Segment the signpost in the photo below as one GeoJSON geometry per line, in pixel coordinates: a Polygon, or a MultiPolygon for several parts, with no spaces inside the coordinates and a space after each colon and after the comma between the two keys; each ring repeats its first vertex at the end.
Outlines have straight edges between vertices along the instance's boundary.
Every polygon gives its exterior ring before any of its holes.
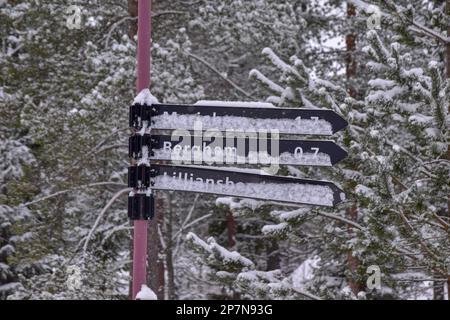
{"type": "Polygon", "coordinates": [[[177,166],[152,164],[151,169],[146,172],[143,166],[140,171],[135,167],[129,170],[129,187],[138,188],[150,188],[154,190],[165,190],[195,192],[231,196],[243,198],[250,198],[269,201],[332,207],[345,200],[345,193],[331,182],[290,177],[258,174],[243,170],[239,171],[209,168],[193,166],[177,166]]]}
{"type": "Polygon", "coordinates": [[[230,132],[223,134],[216,130],[205,135],[197,135],[193,132],[183,135],[164,135],[152,134],[149,142],[153,153],[149,159],[157,161],[161,160],[189,164],[218,165],[225,164],[229,165],[244,164],[271,164],[275,162],[281,165],[324,166],[330,166],[334,165],[347,157],[347,152],[330,140],[305,140],[281,139],[277,136],[273,137],[269,134],[230,132]]]}
{"type": "Polygon", "coordinates": [[[154,202],[151,190],[163,190],[196,192],[262,200],[271,202],[332,207],[345,200],[345,193],[331,182],[253,173],[246,169],[230,168],[217,168],[217,166],[234,165],[253,165],[262,166],[269,165],[277,171],[280,165],[289,165],[329,167],[346,158],[347,152],[330,140],[301,140],[293,137],[298,135],[317,136],[329,136],[345,128],[348,124],[342,117],[330,110],[316,109],[272,108],[265,106],[258,108],[245,105],[239,106],[199,105],[150,104],[152,105],[134,104],[130,107],[129,125],[135,132],[129,139],[129,157],[135,161],[135,165],[129,168],[128,183],[136,192],[129,197],[128,214],[131,220],[142,220],[151,219],[154,215],[154,202]],[[169,130],[170,134],[158,134],[169,130]],[[161,164],[168,162],[172,165],[161,164]]]}
{"type": "MultiPolygon", "coordinates": [[[[150,86],[150,58],[151,36],[151,0],[138,0],[138,36],[137,59],[137,74],[136,91],[138,93],[150,86]]],[[[134,300],[137,294],[141,289],[141,285],[146,284],[147,264],[147,235],[148,221],[142,217],[134,217],[132,220],[134,225],[133,234],[133,257],[131,298],[134,300]]],[[[133,212],[146,212],[150,215],[149,211],[139,210],[133,212]]],[[[129,202],[133,202],[133,199],[129,199],[129,202]]],[[[132,159],[132,165],[134,164],[132,159]]]]}
{"type": "Polygon", "coordinates": [[[325,109],[272,108],[264,106],[260,107],[237,107],[213,105],[186,105],[164,104],[154,104],[150,107],[134,103],[130,108],[130,127],[142,128],[143,122],[148,121],[153,129],[179,129],[193,130],[196,120],[202,123],[204,129],[214,129],[222,131],[229,130],[239,131],[244,130],[266,130],[277,129],[282,134],[311,135],[319,135],[330,136],[343,129],[348,125],[347,121],[333,111],[325,109]]]}
{"type": "MultiPolygon", "coordinates": [[[[278,169],[278,165],[289,165],[330,167],[347,157],[347,152],[330,140],[299,140],[292,136],[330,136],[343,129],[348,125],[347,121],[333,111],[324,109],[278,108],[256,103],[244,103],[204,102],[192,105],[161,104],[150,101],[146,103],[135,103],[130,107],[129,126],[134,131],[129,140],[129,155],[131,162],[129,169],[128,184],[133,190],[128,199],[128,216],[134,223],[133,248],[132,299],[146,282],[147,238],[147,220],[154,218],[154,199],[151,190],[164,190],[197,192],[255,199],[273,202],[332,207],[345,200],[344,192],[331,182],[256,173],[240,168],[216,168],[223,165],[269,165],[278,169]],[[169,130],[170,134],[157,134],[154,130],[163,131],[169,130]],[[169,161],[171,165],[160,163],[169,161]]],[[[148,90],[150,83],[150,54],[151,0],[140,0],[138,18],[138,44],[137,91],[148,90]]],[[[158,233],[155,227],[152,232],[158,233]]]]}

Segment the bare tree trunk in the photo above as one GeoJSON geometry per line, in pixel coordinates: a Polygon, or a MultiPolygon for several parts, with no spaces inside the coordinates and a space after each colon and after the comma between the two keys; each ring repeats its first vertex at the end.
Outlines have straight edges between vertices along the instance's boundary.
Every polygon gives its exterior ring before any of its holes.
{"type": "MultiPolygon", "coordinates": [[[[138,18],[138,0],[128,0],[128,13],[130,17],[138,18]]],[[[132,40],[137,33],[137,18],[136,21],[132,21],[130,27],[129,31],[129,35],[132,40]]],[[[131,232],[130,245],[129,244],[130,251],[129,249],[130,255],[130,261],[133,261],[133,232],[131,232]]],[[[133,279],[130,279],[129,288],[129,300],[133,299],[132,280],[133,279]]],[[[134,224],[133,221],[130,221],[130,225],[132,228],[134,224]]],[[[131,160],[131,165],[133,165],[135,161],[131,160]]],[[[132,266],[129,267],[132,268],[132,266]]]]}
{"type": "Polygon", "coordinates": [[[166,236],[166,248],[165,253],[166,259],[167,275],[168,285],[167,283],[168,297],[169,300],[176,300],[175,285],[175,276],[173,260],[173,240],[172,242],[173,232],[172,228],[173,222],[173,215],[172,198],[170,193],[167,193],[167,214],[165,234],[166,236]]]}
{"type": "MultiPolygon", "coordinates": [[[[355,97],[356,95],[356,91],[352,84],[352,80],[356,77],[357,69],[357,63],[354,57],[354,52],[356,49],[356,34],[350,33],[346,35],[346,75],[348,84],[347,87],[350,96],[355,97]]],[[[356,9],[354,5],[348,2],[347,7],[347,15],[349,20],[356,15],[356,9]]]]}
{"type": "Polygon", "coordinates": [[[148,281],[152,290],[156,293],[158,300],[164,300],[164,281],[164,254],[161,243],[158,229],[158,225],[162,226],[162,220],[164,216],[164,205],[163,196],[157,192],[154,191],[155,203],[155,215],[151,221],[149,221],[148,250],[148,281]]]}
{"type": "Polygon", "coordinates": [[[228,247],[229,249],[233,249],[235,247],[236,243],[235,236],[236,238],[236,222],[232,212],[228,212],[227,217],[227,227],[228,243],[228,247]]]}
{"type": "MultiPolygon", "coordinates": [[[[446,78],[450,80],[450,43],[447,43],[446,48],[446,78]]],[[[447,270],[448,273],[447,278],[447,290],[448,300],[450,300],[450,270],[447,270]]],[[[446,15],[448,20],[446,21],[450,21],[450,0],[446,0],[446,15]]],[[[450,217],[450,198],[447,203],[447,216],[450,217]]],[[[450,22],[448,22],[447,31],[447,37],[450,37],[450,22]]],[[[447,159],[450,160],[450,145],[448,145],[447,154],[447,159]]],[[[448,108],[450,113],[450,103],[448,108]]]]}
{"type": "MultiPolygon", "coordinates": [[[[445,282],[436,281],[433,285],[433,300],[445,300],[445,282]]],[[[446,78],[450,80],[450,44],[446,44],[445,53],[446,78]]],[[[446,5],[445,10],[446,14],[450,19],[450,0],[446,0],[446,5]]],[[[447,292],[448,298],[450,301],[450,274],[447,277],[447,292]]],[[[447,203],[447,211],[443,210],[443,215],[450,216],[450,199],[447,203]]],[[[447,159],[450,159],[450,145],[448,145],[447,154],[447,159]]],[[[450,25],[448,25],[447,30],[447,35],[450,36],[450,25]]],[[[435,275],[436,279],[440,276],[437,272],[435,275]]],[[[449,112],[450,110],[450,104],[449,106],[449,112]]]]}
{"type": "Polygon", "coordinates": [[[272,239],[266,249],[267,253],[267,269],[268,271],[273,270],[280,269],[280,261],[279,246],[277,241],[273,240],[272,239]]]}
{"type": "MultiPolygon", "coordinates": [[[[226,218],[226,222],[228,241],[228,250],[232,250],[236,248],[236,236],[237,230],[236,221],[231,211],[228,211],[226,218]]],[[[232,288],[230,288],[232,292],[232,299],[237,300],[241,299],[240,298],[240,294],[232,288]]]]}
{"type": "MultiPolygon", "coordinates": [[[[138,0],[128,0],[128,12],[130,16],[130,17],[137,18],[138,14],[138,0]]],[[[138,26],[137,21],[137,19],[129,22],[129,36],[132,40],[137,33],[138,26]]]]}
{"type": "MultiPolygon", "coordinates": [[[[357,74],[357,63],[354,57],[354,52],[356,49],[356,41],[357,35],[352,32],[346,35],[346,75],[348,84],[347,87],[350,96],[355,97],[357,93],[353,85],[353,80],[357,74]]],[[[352,251],[350,251],[347,257],[347,261],[348,267],[352,273],[356,273],[360,264],[359,260],[353,256],[352,251]]],[[[359,293],[364,288],[362,284],[358,281],[350,277],[348,280],[348,284],[350,288],[355,295],[359,293]]],[[[358,215],[358,209],[355,202],[352,207],[347,210],[347,215],[349,219],[353,221],[357,221],[358,215]]],[[[347,5],[347,16],[349,20],[356,15],[356,9],[354,5],[348,2],[347,5]]],[[[348,225],[349,234],[353,234],[352,226],[348,225]]]]}

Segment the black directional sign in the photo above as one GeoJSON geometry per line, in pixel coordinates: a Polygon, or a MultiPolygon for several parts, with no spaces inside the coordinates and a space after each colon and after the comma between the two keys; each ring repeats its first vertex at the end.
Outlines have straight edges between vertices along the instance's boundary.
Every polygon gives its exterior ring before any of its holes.
{"type": "MultiPolygon", "coordinates": [[[[303,204],[332,207],[345,200],[345,196],[342,190],[332,183],[327,181],[320,181],[252,173],[241,171],[209,168],[189,166],[176,166],[152,164],[147,176],[151,183],[151,188],[158,190],[170,190],[205,193],[230,196],[242,198],[250,198],[268,201],[303,204]]],[[[129,181],[130,187],[137,188],[140,186],[134,184],[139,182],[135,179],[130,179],[133,181],[129,181]]]]}
{"type": "Polygon", "coordinates": [[[283,165],[331,166],[347,157],[347,152],[333,142],[324,140],[305,140],[279,139],[268,134],[262,136],[257,134],[230,134],[226,135],[217,131],[207,135],[197,136],[192,132],[187,135],[151,135],[152,145],[152,160],[161,160],[174,161],[181,164],[262,164],[260,165],[275,163],[283,165]]]}
{"type": "Polygon", "coordinates": [[[348,126],[347,121],[333,111],[324,109],[274,108],[256,103],[250,104],[221,105],[216,102],[209,105],[201,104],[191,105],[159,104],[145,105],[135,104],[130,107],[129,126],[134,129],[129,141],[129,157],[136,160],[136,165],[128,168],[128,184],[133,190],[129,197],[128,213],[131,219],[147,219],[152,217],[153,198],[151,190],[165,190],[195,192],[280,202],[331,207],[345,200],[345,195],[341,189],[331,182],[270,175],[258,169],[251,172],[247,169],[229,168],[224,165],[236,165],[245,164],[265,166],[276,171],[280,165],[331,166],[347,157],[347,152],[331,141],[286,139],[285,135],[312,135],[330,136],[348,126]],[[157,134],[169,130],[171,134],[157,134]],[[215,167],[205,167],[205,165],[215,165],[215,167]],[[161,164],[169,161],[171,165],[161,164]]]}
{"type": "Polygon", "coordinates": [[[272,130],[277,129],[280,133],[287,134],[312,135],[332,135],[348,126],[348,122],[332,110],[319,109],[253,107],[240,107],[224,106],[160,104],[154,104],[150,106],[136,104],[130,107],[130,127],[141,128],[144,121],[150,121],[153,129],[183,129],[192,130],[196,122],[200,122],[204,130],[211,129],[224,130],[272,130]]]}

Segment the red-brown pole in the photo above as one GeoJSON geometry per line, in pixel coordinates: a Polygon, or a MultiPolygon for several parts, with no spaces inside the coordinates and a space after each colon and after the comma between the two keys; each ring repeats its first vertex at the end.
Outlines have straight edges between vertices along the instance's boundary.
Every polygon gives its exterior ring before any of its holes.
{"type": "MultiPolygon", "coordinates": [[[[151,31],[151,0],[138,0],[138,34],[137,57],[137,77],[136,90],[138,95],[143,89],[150,88],[150,67],[151,31]]],[[[147,220],[136,220],[134,223],[133,246],[133,260],[132,283],[132,297],[134,300],[142,285],[147,283],[146,275],[147,273],[147,231],[148,224],[147,220]]]]}

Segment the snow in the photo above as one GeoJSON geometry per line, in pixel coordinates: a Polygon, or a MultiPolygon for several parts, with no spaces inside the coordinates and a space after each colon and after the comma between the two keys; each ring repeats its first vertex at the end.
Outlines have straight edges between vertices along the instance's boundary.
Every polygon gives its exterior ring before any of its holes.
{"type": "Polygon", "coordinates": [[[407,92],[408,92],[408,88],[406,86],[402,87],[398,86],[396,86],[392,88],[393,89],[374,91],[372,92],[366,97],[366,101],[370,104],[377,104],[391,101],[403,94],[407,92]]]}
{"type": "Polygon", "coordinates": [[[375,196],[375,194],[373,190],[363,185],[360,184],[356,186],[355,191],[356,194],[363,196],[367,198],[374,198],[375,196]]]}
{"type": "Polygon", "coordinates": [[[294,74],[299,77],[300,77],[299,73],[293,68],[280,59],[272,50],[272,49],[267,47],[262,50],[262,54],[267,56],[275,66],[276,66],[281,70],[285,71],[286,72],[290,72],[294,74]]]}
{"type": "Polygon", "coordinates": [[[265,84],[273,91],[281,94],[282,92],[283,94],[284,90],[283,88],[272,81],[265,76],[259,71],[255,69],[252,69],[249,74],[251,76],[249,77],[254,77],[265,84]]]}
{"type": "Polygon", "coordinates": [[[430,116],[427,116],[417,113],[414,115],[409,117],[409,119],[408,119],[410,123],[420,125],[429,125],[433,123],[434,121],[434,117],[430,116]]]}
{"type": "Polygon", "coordinates": [[[265,225],[262,229],[262,233],[266,235],[276,235],[283,234],[287,227],[288,229],[289,225],[289,224],[285,222],[282,222],[282,223],[274,225],[265,225]]]}
{"type": "Polygon", "coordinates": [[[144,284],[141,286],[141,290],[137,293],[136,298],[136,300],[157,300],[157,296],[156,295],[149,287],[144,284]]]}
{"type": "Polygon", "coordinates": [[[12,283],[3,284],[5,285],[0,285],[0,293],[13,291],[14,290],[22,286],[22,284],[18,282],[10,282],[12,283]]]}
{"type": "Polygon", "coordinates": [[[175,128],[179,130],[192,130],[197,121],[200,121],[204,130],[214,129],[217,130],[254,131],[265,130],[273,130],[278,129],[280,133],[306,135],[333,135],[331,123],[321,119],[317,120],[311,119],[265,119],[229,116],[222,116],[218,117],[194,115],[183,115],[174,113],[172,114],[166,114],[153,117],[152,129],[171,129],[175,128]]]}
{"type": "Polygon", "coordinates": [[[213,106],[222,107],[220,106],[229,107],[236,107],[255,108],[276,108],[272,103],[262,102],[255,102],[233,101],[228,101],[208,100],[201,100],[197,102],[193,105],[204,106],[213,106]]]}
{"type": "Polygon", "coordinates": [[[208,252],[211,253],[212,251],[210,247],[206,242],[201,239],[195,234],[193,232],[189,232],[186,236],[186,240],[193,242],[194,244],[208,252]]]}
{"type": "Polygon", "coordinates": [[[190,241],[195,245],[201,248],[210,254],[216,255],[216,258],[218,258],[225,263],[237,263],[243,267],[250,268],[254,268],[254,265],[252,261],[246,258],[241,255],[236,251],[230,251],[226,249],[218,244],[216,242],[212,237],[208,238],[207,242],[206,242],[199,238],[195,233],[189,232],[185,238],[190,241]]]}
{"type": "Polygon", "coordinates": [[[245,208],[249,208],[254,211],[264,205],[264,201],[259,201],[252,199],[246,199],[238,200],[232,197],[220,197],[216,199],[216,206],[223,205],[223,206],[227,206],[231,209],[233,210],[245,208]]]}
{"type": "Polygon", "coordinates": [[[275,201],[326,206],[333,206],[333,191],[327,186],[321,186],[304,183],[244,183],[242,182],[234,184],[225,177],[222,182],[217,181],[213,183],[183,179],[161,175],[154,178],[155,184],[153,188],[163,190],[175,190],[225,195],[244,198],[250,198],[271,201],[275,201]]]}
{"type": "Polygon", "coordinates": [[[134,100],[134,104],[138,104],[150,106],[153,104],[155,104],[159,103],[157,98],[152,95],[149,89],[144,89],[136,96],[134,100]]]}
{"type": "Polygon", "coordinates": [[[309,258],[302,263],[291,275],[293,288],[302,291],[305,289],[305,285],[314,278],[314,270],[317,269],[321,259],[317,256],[309,258]]]}
{"type": "Polygon", "coordinates": [[[382,79],[372,79],[374,80],[370,80],[368,83],[371,87],[385,90],[389,89],[395,86],[396,85],[395,81],[382,79]]]}
{"type": "Polygon", "coordinates": [[[303,153],[302,155],[285,152],[278,157],[273,157],[265,153],[250,152],[247,157],[237,156],[237,153],[230,154],[223,151],[214,153],[214,151],[210,154],[204,150],[199,152],[199,151],[190,149],[188,150],[182,149],[176,152],[172,147],[172,150],[160,149],[153,149],[154,153],[153,160],[165,160],[180,161],[185,164],[190,164],[194,162],[194,159],[210,164],[251,164],[261,164],[266,165],[270,164],[291,165],[324,166],[332,166],[330,156],[324,153],[319,152],[318,154],[310,153],[303,153]]]}
{"type": "Polygon", "coordinates": [[[219,255],[222,260],[226,263],[238,263],[243,266],[249,268],[254,268],[254,265],[252,261],[242,256],[236,251],[229,251],[223,247],[217,244],[213,239],[214,238],[207,239],[210,244],[210,247],[212,251],[219,255]]]}
{"type": "Polygon", "coordinates": [[[143,165],[150,166],[149,155],[149,151],[147,146],[143,146],[142,149],[142,158],[140,159],[139,160],[137,164],[138,166],[143,165]]]}
{"type": "Polygon", "coordinates": [[[279,221],[286,222],[294,222],[304,218],[305,217],[310,213],[310,208],[304,207],[306,208],[301,208],[296,210],[286,211],[273,211],[271,212],[271,216],[276,217],[279,221]]]}

